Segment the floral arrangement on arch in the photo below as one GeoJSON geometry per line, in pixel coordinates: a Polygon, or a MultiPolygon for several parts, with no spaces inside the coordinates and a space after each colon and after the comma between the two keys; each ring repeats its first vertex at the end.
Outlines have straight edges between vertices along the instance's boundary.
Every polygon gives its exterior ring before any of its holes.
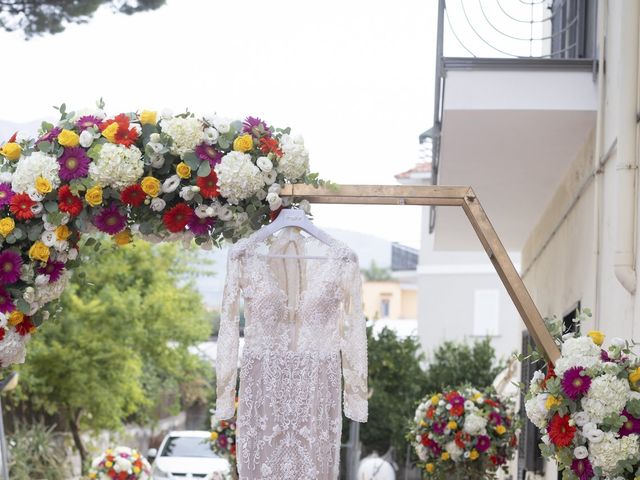
{"type": "Polygon", "coordinates": [[[94,459],[89,474],[89,478],[99,480],[147,480],[151,479],[151,467],[147,460],[137,451],[128,447],[119,446],[114,449],[108,449],[102,454],[94,459]]]}
{"type": "MultiPolygon", "coordinates": [[[[229,461],[231,471],[230,478],[234,479],[238,478],[237,471],[236,436],[236,424],[235,415],[232,419],[226,420],[216,420],[214,415],[214,410],[212,410],[210,445],[212,450],[221,457],[229,461]]],[[[236,398],[236,410],[239,403],[236,398]]]]}
{"type": "MultiPolygon", "coordinates": [[[[545,368],[536,372],[530,384],[525,406],[528,418],[543,432],[541,450],[545,457],[557,461],[559,469],[563,470],[563,478],[570,480],[608,479],[615,480],[637,479],[640,475],[640,363],[631,350],[635,344],[620,338],[612,338],[607,348],[602,347],[606,336],[600,331],[591,331],[584,335],[577,333],[562,334],[561,321],[554,318],[547,323],[561,348],[561,357],[553,364],[547,364],[545,368]]],[[[592,314],[585,309],[574,320],[578,325],[592,314]]]]}
{"type": "Polygon", "coordinates": [[[436,479],[458,478],[475,478],[480,479],[491,478],[499,468],[505,466],[514,453],[517,442],[516,431],[517,426],[513,416],[513,402],[500,399],[492,388],[484,392],[469,387],[459,389],[427,396],[420,403],[416,411],[413,425],[407,437],[412,443],[420,462],[424,477],[436,479]]]}
{"type": "MultiPolygon", "coordinates": [[[[24,361],[25,346],[30,336],[49,315],[46,305],[60,296],[69,282],[70,270],[78,260],[81,234],[99,232],[112,236],[117,245],[127,244],[135,234],[153,242],[179,240],[209,248],[219,245],[225,239],[234,241],[267,224],[287,201],[279,196],[284,183],[325,184],[316,174],[310,174],[308,153],[301,138],[290,135],[289,129],[277,129],[254,117],[234,121],[217,115],[200,118],[188,113],[177,115],[144,111],[107,116],[101,101],[96,109],[68,113],[64,104],[59,108],[60,120],[56,125],[44,122],[37,139],[12,137],[0,149],[0,367],[24,361]]],[[[81,245],[90,246],[96,240],[89,238],[81,245]]],[[[308,201],[298,205],[308,211],[308,201]]]]}

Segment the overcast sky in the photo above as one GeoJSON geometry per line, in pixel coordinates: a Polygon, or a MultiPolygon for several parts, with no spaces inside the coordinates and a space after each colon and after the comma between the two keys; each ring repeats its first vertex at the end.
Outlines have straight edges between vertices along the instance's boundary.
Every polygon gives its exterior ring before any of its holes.
{"type": "MultiPolygon", "coordinates": [[[[304,137],[311,154],[311,167],[325,178],[341,184],[395,184],[394,175],[412,167],[418,159],[418,135],[432,125],[432,116],[437,0],[403,0],[399,2],[372,0],[325,0],[315,3],[296,0],[225,2],[214,0],[168,0],[167,5],[157,11],[129,16],[115,15],[105,8],[87,25],[71,26],[64,33],[25,41],[20,34],[0,34],[3,56],[1,120],[23,122],[53,116],[51,106],[66,102],[72,109],[91,105],[101,96],[106,100],[108,112],[171,108],[177,113],[187,108],[199,114],[215,113],[230,117],[259,116],[275,126],[289,126],[304,137]]],[[[316,222],[322,226],[354,230],[417,246],[421,235],[418,207],[315,206],[316,222]]]]}

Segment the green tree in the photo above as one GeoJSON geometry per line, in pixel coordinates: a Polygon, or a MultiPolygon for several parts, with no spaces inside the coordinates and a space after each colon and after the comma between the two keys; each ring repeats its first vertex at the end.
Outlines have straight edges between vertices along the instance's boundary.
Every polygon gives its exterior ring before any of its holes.
{"type": "Polygon", "coordinates": [[[86,23],[91,19],[100,6],[104,5],[109,7],[115,12],[129,15],[145,11],[158,9],[165,4],[166,0],[57,0],[51,1],[29,0],[0,0],[0,27],[7,31],[23,31],[27,39],[39,34],[54,34],[62,32],[69,23],[86,23]]]}
{"type": "Polygon", "coordinates": [[[368,269],[363,269],[362,273],[367,281],[388,281],[392,279],[390,269],[378,266],[374,259],[372,260],[368,269]]]}
{"type": "Polygon", "coordinates": [[[425,382],[425,375],[420,365],[422,358],[419,341],[415,337],[399,338],[395,332],[385,327],[376,337],[372,333],[372,327],[367,328],[368,339],[369,387],[371,394],[369,401],[369,421],[361,426],[360,437],[366,453],[376,451],[383,455],[392,445],[400,457],[404,456],[407,444],[405,438],[406,426],[414,414],[416,403],[423,393],[423,386],[425,382]]]}
{"type": "Polygon", "coordinates": [[[169,401],[175,408],[186,401],[207,401],[213,374],[210,368],[188,350],[190,346],[207,338],[210,331],[210,323],[199,295],[189,280],[191,255],[170,244],[155,246],[140,242],[121,248],[103,247],[98,251],[85,246],[86,258],[74,274],[74,279],[62,298],[58,318],[45,322],[31,342],[26,363],[19,368],[21,375],[22,402],[17,407],[17,412],[42,410],[69,429],[84,466],[87,459],[87,452],[80,435],[83,429],[119,429],[125,421],[147,422],[154,419],[161,406],[169,401]]]}
{"type": "Polygon", "coordinates": [[[434,351],[433,356],[427,370],[423,394],[438,392],[446,388],[455,388],[467,384],[471,385],[479,389],[485,388],[491,384],[500,371],[506,366],[503,360],[498,361],[495,356],[495,351],[488,337],[470,344],[447,341],[442,344],[434,351]]]}

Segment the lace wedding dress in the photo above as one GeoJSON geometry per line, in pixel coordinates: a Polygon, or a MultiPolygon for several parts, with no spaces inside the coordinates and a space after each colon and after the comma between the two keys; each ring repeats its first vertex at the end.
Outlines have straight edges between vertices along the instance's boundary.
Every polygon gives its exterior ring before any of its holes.
{"type": "Polygon", "coordinates": [[[346,416],[358,422],[367,420],[367,357],[365,320],[362,312],[360,271],[355,253],[336,239],[327,244],[289,228],[263,242],[248,238],[235,243],[229,254],[217,354],[217,419],[228,419],[234,415],[239,339],[239,298],[243,296],[245,317],[244,342],[240,370],[240,386],[237,425],[237,454],[240,479],[255,480],[335,480],[338,476],[341,429],[341,381],[344,376],[344,411],[346,416]]]}

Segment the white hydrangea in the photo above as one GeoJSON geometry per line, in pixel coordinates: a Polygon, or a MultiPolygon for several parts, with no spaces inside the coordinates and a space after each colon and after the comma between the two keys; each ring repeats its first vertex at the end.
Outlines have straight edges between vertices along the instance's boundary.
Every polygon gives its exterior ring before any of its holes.
{"type": "Polygon", "coordinates": [[[4,337],[0,342],[0,365],[5,366],[17,363],[23,363],[25,359],[26,349],[26,344],[30,338],[30,334],[22,336],[12,328],[6,331],[4,337]]]}
{"type": "Polygon", "coordinates": [[[142,175],[144,171],[144,165],[141,152],[136,146],[127,147],[118,144],[106,143],[101,146],[98,158],[91,163],[89,169],[89,175],[92,179],[103,187],[109,186],[119,190],[135,183],[142,175]]]}
{"type": "Polygon", "coordinates": [[[557,361],[554,368],[556,375],[561,376],[569,369],[576,366],[581,366],[587,368],[597,367],[602,365],[600,347],[594,344],[590,337],[584,336],[580,337],[573,337],[566,340],[562,346],[562,356],[557,361]]]}
{"type": "Polygon", "coordinates": [[[35,301],[42,306],[50,302],[59,298],[67,287],[70,280],[71,274],[69,270],[65,270],[57,281],[53,283],[47,283],[37,286],[35,293],[35,301]]]}
{"type": "Polygon", "coordinates": [[[525,408],[527,416],[535,426],[541,429],[545,428],[547,424],[547,416],[548,412],[545,405],[548,394],[540,394],[526,401],[525,408]]]}
{"type": "Polygon", "coordinates": [[[449,454],[450,456],[453,461],[458,461],[461,457],[463,453],[463,450],[459,447],[458,447],[454,441],[450,441],[452,442],[447,443],[445,447],[445,449],[449,454]]]}
{"type": "Polygon", "coordinates": [[[202,142],[204,138],[202,122],[199,119],[192,117],[185,118],[177,117],[167,119],[163,119],[160,124],[162,131],[171,137],[173,142],[170,148],[171,153],[175,155],[181,156],[189,150],[194,150],[197,145],[202,142]]]}
{"type": "Polygon", "coordinates": [[[309,157],[308,152],[304,146],[304,143],[301,137],[294,138],[288,135],[283,135],[280,142],[283,155],[279,160],[277,169],[280,173],[284,174],[287,179],[292,180],[300,179],[308,173],[309,169],[309,157]]]}
{"type": "Polygon", "coordinates": [[[610,475],[615,473],[616,467],[619,461],[634,459],[640,454],[639,450],[638,435],[634,434],[618,438],[614,432],[606,432],[602,441],[596,444],[590,444],[589,449],[593,465],[602,469],[605,474],[610,475]]]}
{"type": "Polygon", "coordinates": [[[478,435],[486,433],[486,428],[487,422],[486,418],[484,418],[474,413],[466,415],[464,423],[463,430],[471,435],[478,435]]]}
{"type": "Polygon", "coordinates": [[[248,198],[252,196],[265,185],[259,168],[252,161],[250,155],[240,152],[234,151],[223,156],[220,163],[216,165],[214,169],[218,179],[218,185],[221,196],[226,198],[230,204],[237,204],[240,200],[248,198]]]}
{"type": "Polygon", "coordinates": [[[23,193],[34,188],[36,179],[42,177],[48,180],[51,184],[54,190],[60,185],[60,179],[58,174],[60,168],[55,156],[50,155],[40,152],[34,152],[30,155],[22,158],[18,163],[12,178],[12,190],[17,193],[23,193]]]}
{"type": "Polygon", "coordinates": [[[618,378],[611,374],[607,374],[596,377],[592,380],[590,388],[586,395],[582,400],[582,405],[583,409],[589,416],[593,422],[599,423],[609,415],[621,413],[629,398],[630,392],[629,384],[627,380],[618,378]]]}

